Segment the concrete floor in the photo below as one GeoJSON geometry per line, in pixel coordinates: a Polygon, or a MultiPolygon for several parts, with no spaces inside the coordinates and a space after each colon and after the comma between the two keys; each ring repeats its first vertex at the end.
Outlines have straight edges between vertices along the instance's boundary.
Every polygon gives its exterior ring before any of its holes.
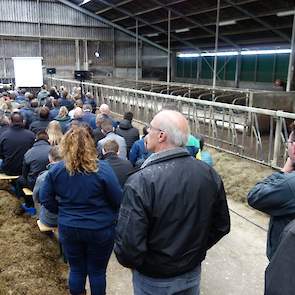
{"type": "MultiPolygon", "coordinates": [[[[265,255],[266,232],[238,216],[238,215],[231,213],[231,232],[209,251],[205,260],[202,265],[201,294],[208,295],[259,295],[263,294],[264,284],[264,271],[267,265],[267,259],[265,255]]],[[[109,264],[107,282],[107,295],[133,295],[130,270],[122,268],[118,263],[113,255],[109,264]]],[[[254,210],[250,209],[245,205],[229,200],[229,207],[250,220],[267,229],[268,218],[254,210]]]]}
{"type": "MultiPolygon", "coordinates": [[[[264,272],[268,262],[265,254],[266,250],[266,232],[235,214],[231,212],[231,232],[225,237],[220,242],[207,252],[207,257],[202,264],[201,295],[262,295],[264,291],[264,272]]],[[[131,271],[120,266],[117,261],[113,254],[108,267],[107,282],[107,295],[133,295],[131,271]]],[[[229,207],[243,216],[266,229],[268,228],[268,217],[250,208],[244,204],[230,200],[228,200],[229,207]]],[[[142,129],[142,124],[133,123],[137,128],[142,129]]]]}
{"type": "MultiPolygon", "coordinates": [[[[207,252],[207,256],[202,265],[201,295],[262,295],[264,290],[264,272],[268,262],[265,254],[266,250],[266,232],[235,214],[231,212],[231,232],[225,237],[220,242],[207,252]]],[[[107,283],[107,295],[133,295],[131,271],[120,266],[113,254],[108,266],[107,283]]],[[[243,204],[228,199],[229,207],[251,221],[267,229],[268,225],[268,217],[254,210],[243,204]]],[[[134,122],[135,127],[142,129],[142,124],[134,122]]],[[[115,116],[117,119],[121,116],[115,116]]]]}

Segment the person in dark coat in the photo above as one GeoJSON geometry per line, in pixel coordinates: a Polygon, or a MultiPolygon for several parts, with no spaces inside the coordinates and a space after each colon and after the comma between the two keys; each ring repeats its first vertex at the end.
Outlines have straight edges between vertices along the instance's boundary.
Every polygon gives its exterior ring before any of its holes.
{"type": "Polygon", "coordinates": [[[84,105],[85,104],[90,104],[92,108],[92,112],[95,113],[97,106],[96,102],[93,96],[90,92],[87,92],[85,95],[84,105]]]}
{"type": "Polygon", "coordinates": [[[96,146],[98,142],[98,141],[104,138],[105,136],[101,129],[101,125],[105,118],[105,116],[100,114],[96,116],[96,127],[93,131],[94,138],[95,144],[96,146]]]}
{"type": "Polygon", "coordinates": [[[45,104],[46,100],[46,99],[49,95],[49,92],[47,90],[47,85],[45,84],[44,83],[41,87],[41,89],[37,96],[39,106],[43,106],[45,104]]]}
{"type": "Polygon", "coordinates": [[[20,109],[20,113],[21,113],[24,119],[25,127],[26,129],[30,129],[29,128],[32,122],[36,120],[36,113],[34,109],[32,108],[31,103],[32,102],[26,101],[23,104],[25,105],[20,109]]]}
{"type": "Polygon", "coordinates": [[[48,158],[48,154],[51,148],[51,146],[48,140],[48,134],[44,131],[39,131],[36,136],[36,140],[32,147],[28,150],[24,156],[22,176],[25,180],[26,185],[31,189],[33,189],[37,178],[40,173],[45,170],[47,165],[49,162],[48,158]]]}
{"type": "Polygon", "coordinates": [[[49,109],[46,107],[41,107],[39,110],[39,118],[31,123],[29,129],[36,134],[41,131],[45,131],[50,121],[49,114],[49,109]]]}
{"type": "Polygon", "coordinates": [[[59,122],[62,131],[64,134],[67,130],[67,125],[70,124],[71,118],[68,114],[68,110],[65,106],[61,106],[63,107],[60,107],[59,112],[57,117],[55,117],[55,120],[59,122]]]}
{"type": "Polygon", "coordinates": [[[291,132],[288,141],[288,158],[284,166],[280,172],[276,172],[256,184],[248,194],[248,203],[251,207],[270,215],[267,242],[267,256],[270,261],[275,252],[279,243],[281,234],[286,225],[295,218],[295,172],[294,168],[295,158],[295,126],[294,122],[291,126],[291,132]]]}
{"type": "Polygon", "coordinates": [[[9,123],[10,123],[8,118],[6,117],[4,112],[2,111],[0,111],[0,137],[1,135],[1,134],[5,132],[9,127],[9,123]]]}
{"type": "Polygon", "coordinates": [[[284,230],[282,233],[280,242],[275,253],[272,258],[266,270],[265,275],[265,295],[294,295],[295,285],[294,275],[295,267],[295,219],[284,228],[284,230]]]}
{"type": "Polygon", "coordinates": [[[74,102],[69,96],[67,91],[63,89],[62,94],[59,100],[60,106],[65,106],[68,110],[69,111],[73,109],[74,107],[74,102]]]}
{"type": "Polygon", "coordinates": [[[119,213],[114,251],[120,264],[132,270],[134,295],[149,294],[199,294],[201,267],[201,263],[205,259],[207,250],[214,246],[220,239],[230,231],[230,218],[223,183],[220,177],[213,168],[202,162],[193,159],[185,148],[189,132],[188,122],[182,114],[176,111],[166,110],[158,113],[153,119],[148,130],[147,141],[147,149],[154,152],[144,163],[139,170],[130,176],[124,186],[123,198],[119,213]]]}
{"type": "Polygon", "coordinates": [[[59,113],[60,108],[59,101],[58,99],[53,99],[52,102],[53,107],[52,108],[49,113],[50,120],[56,119],[54,118],[57,117],[59,113]]]}
{"type": "Polygon", "coordinates": [[[129,153],[132,146],[135,141],[139,140],[139,130],[136,128],[132,126],[133,113],[131,112],[126,112],[124,115],[124,119],[120,122],[118,127],[116,130],[116,134],[120,135],[121,136],[125,139],[127,147],[127,157],[129,157],[129,153]]]}
{"type": "Polygon", "coordinates": [[[56,87],[51,87],[49,91],[49,96],[52,97],[57,100],[59,99],[59,95],[56,89],[56,87]]]}
{"type": "Polygon", "coordinates": [[[47,166],[49,162],[48,156],[50,149],[51,151],[51,146],[48,140],[48,134],[44,131],[39,131],[36,136],[36,140],[32,147],[25,153],[23,163],[22,175],[18,178],[17,183],[17,198],[24,197],[25,201],[25,207],[34,207],[34,203],[31,197],[26,197],[22,190],[25,186],[33,190],[36,180],[38,176],[42,171],[46,170],[46,166],[47,166]]]}
{"type": "Polygon", "coordinates": [[[27,100],[25,95],[26,93],[26,89],[22,88],[24,89],[20,89],[17,96],[16,95],[15,101],[18,103],[22,103],[27,100]]]}
{"type": "Polygon", "coordinates": [[[92,113],[92,106],[89,104],[84,104],[83,107],[83,115],[82,120],[87,124],[93,129],[97,128],[96,127],[96,115],[92,113]]]}
{"type": "Polygon", "coordinates": [[[134,169],[130,161],[121,159],[118,156],[119,151],[119,147],[118,143],[114,140],[109,140],[104,144],[102,152],[103,152],[103,159],[107,161],[113,169],[117,177],[122,188],[123,188],[124,185],[129,175],[134,169]]]}
{"type": "Polygon", "coordinates": [[[0,139],[0,158],[3,160],[1,166],[1,170],[8,175],[22,175],[22,165],[24,156],[27,151],[32,147],[35,140],[35,134],[28,130],[24,129],[24,125],[23,116],[19,113],[12,113],[11,118],[11,124],[9,128],[1,134],[0,139]]]}

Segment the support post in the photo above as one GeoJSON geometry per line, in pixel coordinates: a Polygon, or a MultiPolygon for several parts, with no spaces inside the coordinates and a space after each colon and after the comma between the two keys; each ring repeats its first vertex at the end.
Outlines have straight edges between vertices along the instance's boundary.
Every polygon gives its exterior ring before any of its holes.
{"type": "Polygon", "coordinates": [[[279,116],[276,120],[275,138],[274,139],[274,148],[272,164],[273,166],[277,166],[278,162],[279,154],[280,153],[281,139],[282,122],[282,118],[280,117],[279,116]]]}
{"type": "Polygon", "coordinates": [[[198,57],[197,58],[197,73],[196,80],[199,85],[201,75],[202,59],[202,57],[200,56],[198,57]]]}
{"type": "Polygon", "coordinates": [[[85,40],[87,39],[83,40],[84,48],[84,70],[87,71],[88,71],[88,55],[87,44],[87,40],[85,40]]]}
{"type": "Polygon", "coordinates": [[[241,58],[240,51],[239,53],[236,57],[236,61],[235,76],[235,87],[238,88],[239,88],[240,79],[241,67],[241,58]]]}
{"type": "Polygon", "coordinates": [[[136,84],[138,81],[138,75],[139,59],[139,55],[138,48],[139,50],[138,43],[138,19],[136,19],[136,84]]]}
{"type": "Polygon", "coordinates": [[[80,70],[80,57],[79,44],[79,40],[75,40],[75,53],[76,59],[75,57],[76,66],[76,70],[80,70]]]}
{"type": "Polygon", "coordinates": [[[115,44],[116,40],[116,32],[114,27],[112,30],[113,34],[112,35],[113,38],[112,39],[112,50],[113,66],[113,74],[114,76],[116,65],[116,42],[115,44]]]}
{"type": "Polygon", "coordinates": [[[38,23],[38,36],[39,54],[40,58],[42,55],[42,51],[41,36],[41,28],[40,13],[40,0],[37,0],[37,7],[38,23]]]}
{"type": "Polygon", "coordinates": [[[2,60],[3,58],[3,77],[6,78],[7,78],[7,74],[6,63],[6,59],[4,54],[5,52],[4,45],[4,41],[1,37],[1,43],[3,55],[2,60]]]}
{"type": "Polygon", "coordinates": [[[286,91],[288,92],[292,90],[294,82],[293,83],[294,71],[294,54],[295,36],[295,15],[294,13],[293,22],[292,32],[291,43],[291,51],[289,61],[288,73],[286,91]]]}
{"type": "Polygon", "coordinates": [[[171,54],[171,69],[170,80],[175,81],[175,77],[177,76],[176,71],[176,51],[172,51],[171,54]]]}
{"type": "Polygon", "coordinates": [[[219,27],[220,9],[220,0],[217,0],[217,8],[216,25],[215,42],[215,48],[214,65],[213,82],[213,90],[216,86],[216,82],[217,70],[217,57],[218,45],[219,31],[219,27]]]}
{"type": "Polygon", "coordinates": [[[168,44],[167,48],[168,46],[167,61],[167,86],[169,89],[170,77],[170,44],[171,46],[170,42],[171,36],[170,37],[171,31],[171,11],[169,8],[168,13],[168,44]]]}

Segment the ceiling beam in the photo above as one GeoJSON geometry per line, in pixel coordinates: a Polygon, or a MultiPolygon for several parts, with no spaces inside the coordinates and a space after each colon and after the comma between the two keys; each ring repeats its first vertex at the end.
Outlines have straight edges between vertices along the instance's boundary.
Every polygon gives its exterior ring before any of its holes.
{"type": "MultiPolygon", "coordinates": [[[[156,6],[154,7],[153,7],[149,9],[144,10],[134,13],[133,12],[133,16],[136,16],[145,14],[153,11],[158,10],[162,8],[162,6],[156,6]]],[[[118,19],[113,19],[112,22],[116,22],[124,20],[130,18],[129,16],[123,16],[125,17],[116,18],[118,19]]],[[[177,0],[172,2],[166,5],[173,5],[187,1],[188,0],[177,0]]],[[[145,26],[144,24],[143,26],[145,26]]],[[[138,27],[140,27],[139,25],[138,27]]],[[[136,28],[135,26],[134,28],[136,28]]],[[[168,19],[167,20],[168,22],[168,19]]]]}
{"type": "MultiPolygon", "coordinates": [[[[118,7],[117,7],[113,4],[109,3],[108,1],[102,0],[96,0],[102,3],[110,6],[116,10],[122,13],[127,15],[131,18],[135,20],[137,19],[139,21],[148,25],[153,28],[156,32],[154,33],[159,33],[159,32],[164,34],[167,35],[167,31],[162,28],[161,27],[149,24],[149,22],[144,19],[143,18],[134,16],[132,13],[122,8],[118,7]]],[[[196,46],[187,41],[185,41],[180,38],[174,34],[171,34],[171,39],[178,41],[186,45],[186,46],[195,48],[198,52],[199,51],[201,50],[196,46]]]]}
{"type": "MultiPolygon", "coordinates": [[[[136,38],[136,34],[135,33],[124,28],[116,24],[115,24],[108,20],[89,11],[67,0],[57,0],[61,3],[78,11],[108,25],[125,33],[132,37],[136,38]]],[[[140,39],[145,42],[152,46],[157,48],[166,52],[168,52],[167,48],[164,47],[142,36],[139,36],[140,39]]]]}
{"type": "MultiPolygon", "coordinates": [[[[233,18],[226,20],[228,19],[224,19],[221,21],[229,21],[234,19],[237,23],[238,22],[246,20],[252,19],[251,17],[247,16],[238,18],[232,17],[233,18]]],[[[276,12],[270,11],[272,12],[263,13],[256,16],[260,18],[262,17],[266,17],[271,16],[276,14],[276,12]]],[[[200,27],[197,25],[187,26],[186,24],[185,28],[191,29],[195,29],[200,27]]],[[[204,26],[214,26],[217,24],[214,22],[209,22],[211,23],[206,23],[202,25],[204,26]]],[[[174,28],[174,30],[181,29],[184,27],[180,27],[178,28],[174,28]]],[[[287,27],[292,27],[292,24],[288,25],[285,26],[287,27]]],[[[222,35],[230,35],[228,34],[222,33],[222,35]]],[[[266,29],[263,30],[270,30],[266,28],[264,27],[262,27],[266,29]]],[[[148,34],[147,32],[146,34],[148,34]]]]}
{"type": "MultiPolygon", "coordinates": [[[[153,7],[153,8],[148,9],[134,13],[133,15],[136,16],[148,13],[159,9],[157,7],[153,7]]],[[[130,18],[129,16],[124,16],[119,18],[113,19],[112,18],[112,22],[116,22],[124,20],[130,18]]]]}
{"type": "MultiPolygon", "coordinates": [[[[191,16],[202,15],[200,14],[212,12],[216,11],[216,6],[212,7],[201,10],[197,10],[189,13],[184,14],[184,16],[190,17],[191,16]]],[[[151,24],[159,24],[165,22],[169,21],[168,20],[167,18],[163,18],[152,22],[149,23],[151,24]]],[[[260,0],[247,0],[242,2],[238,3],[241,5],[252,3],[260,0]]],[[[223,4],[225,5],[221,5],[220,9],[225,9],[231,7],[231,5],[227,4],[223,4]]],[[[171,17],[171,21],[183,18],[180,16],[173,16],[175,17],[171,17]]],[[[131,30],[136,28],[135,26],[131,26],[127,28],[127,29],[131,30]]],[[[138,26],[139,28],[147,26],[144,24],[142,24],[138,26]]]]}
{"type": "MultiPolygon", "coordinates": [[[[152,2],[158,5],[162,5],[163,8],[167,10],[171,9],[169,10],[172,10],[170,11],[179,16],[180,16],[187,21],[201,28],[205,31],[215,36],[215,31],[207,28],[200,23],[191,18],[186,16],[178,11],[172,8],[167,8],[166,6],[159,1],[157,0],[149,0],[152,2]]],[[[227,43],[235,48],[239,48],[239,46],[235,43],[233,42],[229,39],[220,35],[219,38],[220,39],[227,43]]]]}
{"type": "MultiPolygon", "coordinates": [[[[243,40],[239,41],[239,45],[241,46],[245,46],[248,48],[252,47],[251,48],[255,49],[259,48],[272,47],[282,46],[288,48],[290,45],[283,42],[282,41],[280,37],[275,37],[275,40],[272,36],[272,38],[262,38],[250,40],[243,40]]],[[[205,43],[199,43],[198,46],[203,49],[202,50],[202,51],[207,50],[212,50],[212,42],[208,43],[209,42],[205,43]]],[[[172,45],[170,49],[177,51],[187,51],[187,47],[183,46],[172,45]]],[[[224,48],[226,50],[230,50],[233,48],[226,46],[228,45],[223,42],[219,45],[220,48],[224,48]]]]}
{"type": "MultiPolygon", "coordinates": [[[[264,27],[258,27],[260,28],[256,28],[245,30],[230,31],[222,34],[228,36],[236,35],[259,32],[268,31],[268,29],[264,27]]],[[[187,41],[192,40],[198,40],[208,38],[212,38],[212,36],[210,35],[194,35],[196,36],[185,37],[182,39],[187,41]]],[[[275,29],[283,29],[290,28],[290,26],[288,25],[282,25],[280,26],[276,26],[275,29]]],[[[163,42],[159,42],[156,43],[165,43],[162,41],[163,42]]]]}
{"type": "MultiPolygon", "coordinates": [[[[108,7],[105,8],[101,10],[95,12],[96,15],[99,15],[108,11],[114,8],[108,6],[108,7]]],[[[122,6],[123,5],[127,4],[134,1],[135,0],[127,0],[120,2],[116,4],[114,4],[118,7],[122,6]]]]}
{"type": "Polygon", "coordinates": [[[254,14],[243,8],[237,5],[237,4],[230,0],[223,0],[227,3],[233,6],[234,8],[243,13],[254,19],[255,21],[269,30],[270,30],[280,37],[285,41],[291,42],[289,41],[291,41],[289,36],[283,33],[276,29],[274,29],[274,27],[265,21],[261,20],[260,18],[255,16],[254,14]]]}

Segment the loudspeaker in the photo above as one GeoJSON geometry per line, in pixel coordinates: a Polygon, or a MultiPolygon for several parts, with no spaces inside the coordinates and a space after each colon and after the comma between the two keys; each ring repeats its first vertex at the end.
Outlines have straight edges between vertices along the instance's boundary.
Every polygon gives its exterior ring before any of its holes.
{"type": "Polygon", "coordinates": [[[46,70],[47,74],[51,75],[56,74],[56,68],[47,68],[46,70]]]}
{"type": "Polygon", "coordinates": [[[75,79],[81,81],[90,80],[91,78],[91,73],[88,71],[75,71],[74,74],[75,79]]]}

